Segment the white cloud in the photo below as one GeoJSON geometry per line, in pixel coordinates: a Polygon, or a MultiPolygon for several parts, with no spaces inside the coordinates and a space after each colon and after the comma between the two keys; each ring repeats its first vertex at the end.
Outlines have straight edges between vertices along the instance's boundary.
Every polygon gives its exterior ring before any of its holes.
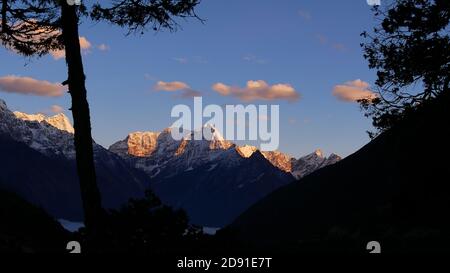
{"type": "Polygon", "coordinates": [[[324,45],[328,43],[328,39],[325,35],[321,34],[316,34],[315,37],[320,43],[324,45]]]}
{"type": "Polygon", "coordinates": [[[262,80],[256,81],[248,81],[246,87],[242,88],[241,87],[229,86],[225,84],[221,83],[217,83],[212,86],[213,90],[220,94],[224,96],[232,96],[237,98],[243,101],[264,100],[283,100],[294,101],[298,100],[300,96],[296,90],[292,86],[288,84],[276,84],[271,86],[266,82],[262,80]]]}
{"type": "Polygon", "coordinates": [[[347,49],[345,45],[341,43],[335,43],[331,46],[338,51],[346,51],[346,49],[347,49]]]}
{"type": "Polygon", "coordinates": [[[192,57],[173,57],[172,60],[180,64],[186,64],[190,63],[197,64],[207,64],[208,62],[208,60],[201,56],[194,56],[192,57]]]}
{"type": "Polygon", "coordinates": [[[91,43],[87,40],[87,38],[81,36],[80,38],[79,36],[80,46],[82,50],[87,50],[91,48],[92,47],[91,43]]]}
{"type": "Polygon", "coordinates": [[[109,51],[110,47],[106,44],[103,43],[97,46],[97,48],[101,51],[109,51]]]}
{"type": "Polygon", "coordinates": [[[336,85],[333,89],[332,94],[339,99],[343,101],[350,102],[356,102],[362,99],[367,99],[371,100],[377,98],[377,96],[374,92],[370,90],[370,85],[366,82],[358,79],[356,80],[347,82],[341,85],[336,85]]]}
{"type": "Polygon", "coordinates": [[[170,82],[168,82],[158,81],[156,85],[155,86],[155,90],[160,91],[174,91],[190,88],[186,83],[178,81],[170,82]]]}
{"type": "Polygon", "coordinates": [[[337,51],[344,52],[348,49],[347,48],[345,44],[333,41],[331,41],[328,37],[324,35],[319,33],[320,34],[315,34],[315,39],[322,45],[327,46],[337,51]]]}
{"type": "Polygon", "coordinates": [[[63,113],[65,111],[64,108],[58,105],[52,105],[50,108],[50,112],[54,113],[55,114],[63,113]]]}
{"type": "Polygon", "coordinates": [[[312,17],[309,11],[301,9],[298,11],[298,15],[303,19],[307,21],[311,20],[312,18],[312,17]]]}
{"type": "Polygon", "coordinates": [[[188,63],[188,59],[184,57],[176,57],[172,58],[173,60],[181,64],[186,64],[188,63]]]}
{"type": "Polygon", "coordinates": [[[245,61],[254,63],[259,64],[266,64],[268,61],[264,59],[263,59],[251,54],[250,54],[243,56],[243,60],[245,60],[245,61]]]}
{"type": "Polygon", "coordinates": [[[27,95],[31,95],[51,97],[55,97],[62,96],[65,88],[59,83],[53,83],[46,81],[39,80],[29,77],[23,77],[12,75],[7,75],[9,76],[0,77],[0,91],[8,93],[14,93],[27,95]]]}
{"type": "MultiPolygon", "coordinates": [[[[81,51],[85,54],[90,52],[91,47],[92,49],[92,45],[91,43],[86,37],[80,36],[79,39],[81,51]]],[[[53,57],[56,61],[65,57],[65,51],[63,50],[54,50],[56,51],[51,51],[50,53],[53,57]]]]}
{"type": "Polygon", "coordinates": [[[154,87],[154,90],[158,91],[173,92],[180,92],[179,96],[183,98],[188,98],[197,96],[201,96],[201,93],[193,89],[187,84],[183,82],[177,81],[170,82],[158,81],[154,87]]]}

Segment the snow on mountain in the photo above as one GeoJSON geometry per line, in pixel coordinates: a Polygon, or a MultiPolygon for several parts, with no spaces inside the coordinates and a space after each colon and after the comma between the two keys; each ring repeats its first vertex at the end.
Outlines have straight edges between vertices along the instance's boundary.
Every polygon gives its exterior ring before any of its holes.
{"type": "MultiPolygon", "coordinates": [[[[321,168],[335,163],[342,159],[338,155],[332,154],[327,158],[320,149],[318,149],[310,154],[305,156],[298,159],[292,157],[284,153],[278,151],[262,152],[263,156],[275,166],[280,169],[291,174],[298,179],[311,173],[321,168]]],[[[237,147],[240,154],[244,157],[249,157],[255,152],[259,150],[255,147],[246,145],[246,146],[237,147]]]]}
{"type": "Polygon", "coordinates": [[[46,116],[42,114],[28,114],[15,111],[17,112],[13,112],[16,117],[23,120],[28,121],[36,121],[40,123],[45,122],[60,130],[65,131],[71,134],[74,134],[74,129],[72,125],[67,116],[66,116],[62,113],[49,117],[46,116]]]}
{"type": "Polygon", "coordinates": [[[152,177],[161,176],[167,177],[172,176],[183,170],[193,169],[207,162],[212,162],[228,155],[227,151],[235,145],[223,139],[222,135],[213,127],[208,125],[203,128],[205,132],[211,133],[211,137],[207,139],[197,140],[192,140],[197,132],[184,132],[184,136],[182,140],[173,140],[171,133],[174,128],[168,128],[160,132],[137,132],[129,134],[125,139],[112,145],[109,150],[117,154],[129,162],[134,166],[144,171],[152,177]]]}
{"type": "Polygon", "coordinates": [[[53,155],[64,156],[67,158],[71,159],[75,158],[75,151],[73,141],[73,128],[65,115],[61,114],[53,117],[46,117],[40,114],[34,115],[28,115],[20,112],[12,113],[7,107],[5,101],[0,101],[0,133],[8,136],[17,141],[21,142],[34,149],[47,155],[53,155]],[[61,128],[65,128],[64,132],[61,128]]]}
{"type": "Polygon", "coordinates": [[[63,131],[65,131],[69,133],[74,134],[74,129],[72,125],[67,116],[66,116],[62,113],[46,118],[45,121],[54,127],[63,131]]]}
{"type": "MultiPolygon", "coordinates": [[[[32,115],[19,112],[11,112],[4,101],[0,100],[0,146],[3,162],[0,166],[4,166],[0,173],[0,188],[5,188],[18,194],[30,202],[44,208],[48,212],[56,217],[72,220],[80,220],[82,216],[82,209],[75,161],[74,130],[68,118],[63,114],[47,117],[41,114],[32,115]]],[[[132,167],[118,156],[99,145],[94,143],[94,156],[99,189],[102,194],[102,200],[105,207],[110,208],[116,208],[122,205],[131,198],[141,197],[148,186],[148,175],[132,167]]]]}
{"type": "Polygon", "coordinates": [[[16,111],[12,113],[18,118],[27,121],[34,121],[41,122],[45,120],[46,118],[46,116],[42,114],[28,114],[16,111]]]}
{"type": "MultiPolygon", "coordinates": [[[[109,150],[119,155],[130,162],[136,167],[146,172],[153,178],[157,176],[166,175],[169,177],[176,174],[178,170],[191,170],[208,162],[213,164],[219,160],[224,160],[231,164],[236,163],[238,157],[249,158],[257,151],[259,151],[257,147],[248,145],[238,146],[229,141],[225,140],[217,129],[208,124],[203,127],[204,133],[210,133],[208,139],[194,140],[194,135],[198,132],[185,132],[185,137],[180,141],[173,140],[170,133],[174,128],[165,129],[162,133],[156,132],[137,132],[129,134],[127,138],[112,145],[109,150]],[[166,169],[170,169],[169,173],[164,172],[166,169]]],[[[291,174],[298,179],[318,169],[337,162],[342,158],[333,154],[327,159],[321,150],[316,150],[315,152],[299,159],[296,159],[284,153],[277,151],[266,151],[261,153],[272,165],[283,171],[291,174]]]]}
{"type": "MultiPolygon", "coordinates": [[[[262,152],[263,156],[268,160],[275,166],[283,171],[291,173],[295,178],[299,179],[323,167],[334,164],[342,159],[341,157],[335,154],[331,154],[328,158],[324,156],[322,150],[318,149],[310,154],[300,158],[296,159],[284,153],[278,151],[262,152]]],[[[236,148],[242,156],[247,158],[251,156],[251,155],[259,149],[253,146],[244,145],[236,148]]]]}
{"type": "Polygon", "coordinates": [[[324,167],[335,163],[341,160],[342,158],[335,154],[331,154],[328,158],[324,156],[322,151],[319,148],[318,150],[297,160],[293,160],[292,164],[292,168],[293,172],[292,173],[296,178],[300,178],[309,174],[319,169],[324,167]]]}
{"type": "Polygon", "coordinates": [[[236,149],[242,157],[247,158],[249,158],[252,154],[258,150],[257,147],[248,145],[243,145],[245,146],[240,146],[236,147],[236,149]]]}
{"type": "MultiPolygon", "coordinates": [[[[20,112],[11,112],[4,101],[0,99],[0,135],[9,137],[14,140],[25,144],[29,147],[49,157],[61,156],[69,160],[74,160],[76,155],[74,144],[74,129],[67,116],[61,113],[54,116],[48,117],[42,114],[28,114],[20,112]]],[[[113,166],[117,163],[117,159],[121,159],[115,153],[111,152],[94,142],[94,156],[96,161],[102,161],[102,164],[113,166]]],[[[140,143],[139,146],[145,146],[145,143],[140,143]]]]}
{"type": "MultiPolygon", "coordinates": [[[[290,172],[292,171],[292,167],[291,160],[292,162],[292,157],[286,154],[282,153],[278,151],[263,151],[265,152],[261,152],[264,157],[275,166],[281,170],[285,171],[286,172],[290,172]]],[[[236,147],[236,148],[240,155],[246,158],[249,158],[254,152],[259,151],[257,147],[253,146],[245,145],[244,146],[240,146],[236,147]]]]}
{"type": "Polygon", "coordinates": [[[131,133],[123,140],[117,142],[110,146],[109,150],[117,154],[122,157],[126,158],[131,156],[132,157],[142,158],[151,156],[156,155],[173,154],[176,150],[178,145],[178,141],[173,140],[170,134],[171,130],[172,129],[168,128],[161,132],[137,132],[131,133]]]}
{"type": "Polygon", "coordinates": [[[128,135],[128,137],[124,140],[116,143],[110,147],[110,150],[122,156],[127,154],[138,157],[146,157],[151,155],[155,150],[157,146],[157,140],[160,134],[161,133],[147,132],[136,132],[128,135]]]}
{"type": "Polygon", "coordinates": [[[263,156],[276,167],[286,172],[292,173],[293,168],[292,166],[292,162],[293,158],[290,156],[284,153],[277,151],[265,151],[261,153],[263,154],[263,156]]]}
{"type": "Polygon", "coordinates": [[[325,163],[325,165],[331,165],[336,163],[340,161],[341,159],[342,161],[342,157],[340,157],[340,156],[333,153],[333,154],[330,155],[327,159],[325,163]]]}

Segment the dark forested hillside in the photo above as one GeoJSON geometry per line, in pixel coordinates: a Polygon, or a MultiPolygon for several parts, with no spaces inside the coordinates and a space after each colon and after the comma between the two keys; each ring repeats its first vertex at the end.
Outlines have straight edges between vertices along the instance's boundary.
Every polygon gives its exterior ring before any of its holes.
{"type": "Polygon", "coordinates": [[[0,191],[0,252],[25,252],[29,253],[40,252],[57,252],[64,253],[67,242],[68,234],[54,219],[47,215],[44,211],[33,206],[27,202],[22,200],[16,195],[8,192],[0,191]]]}
{"type": "Polygon", "coordinates": [[[238,233],[240,238],[258,244],[278,245],[283,248],[287,246],[309,250],[316,248],[323,251],[346,248],[351,251],[365,251],[366,243],[375,239],[381,243],[385,251],[445,250],[450,239],[449,214],[450,216],[450,193],[448,157],[450,144],[448,127],[450,117],[448,108],[449,102],[448,93],[420,107],[392,129],[382,134],[357,152],[338,163],[318,171],[296,182],[283,187],[255,205],[237,219],[231,226],[238,233]]]}
{"type": "MultiPolygon", "coordinates": [[[[80,191],[80,187],[77,179],[75,162],[62,157],[50,157],[45,155],[7,137],[0,137],[0,189],[16,193],[22,198],[31,203],[42,207],[46,212],[55,217],[78,221],[83,219],[80,191]]],[[[125,203],[132,197],[143,197],[148,181],[146,175],[129,167],[117,157],[104,155],[104,151],[99,151],[96,156],[97,173],[104,206],[108,208],[117,208],[125,203]]]]}

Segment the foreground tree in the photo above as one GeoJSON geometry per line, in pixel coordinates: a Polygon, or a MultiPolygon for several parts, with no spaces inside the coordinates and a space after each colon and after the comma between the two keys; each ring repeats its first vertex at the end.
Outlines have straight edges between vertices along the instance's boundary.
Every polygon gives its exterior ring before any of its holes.
{"type": "MultiPolygon", "coordinates": [[[[163,204],[151,191],[147,191],[144,199],[132,199],[120,209],[116,210],[110,210],[106,219],[106,228],[99,237],[99,247],[93,250],[105,253],[127,253],[150,254],[158,254],[183,250],[187,250],[191,251],[202,243],[206,241],[207,237],[202,232],[200,228],[190,225],[186,213],[182,210],[176,210],[163,204]]],[[[77,232],[74,239],[85,245],[86,236],[84,228],[77,232]]]]}
{"type": "Polygon", "coordinates": [[[79,39],[79,26],[81,18],[91,18],[97,21],[105,20],[111,23],[127,28],[128,32],[143,31],[149,26],[154,30],[165,29],[176,30],[178,25],[174,18],[197,17],[194,10],[200,0],[144,0],[100,1],[89,7],[82,3],[75,5],[76,1],[58,0],[0,0],[1,12],[0,37],[1,43],[7,48],[25,56],[42,56],[52,51],[59,50],[64,50],[68,71],[68,78],[62,84],[67,85],[72,99],[72,110],[75,132],[74,138],[76,153],[76,159],[87,230],[94,237],[102,228],[104,214],[101,204],[101,198],[96,181],[90,118],[90,114],[85,83],[85,77],[79,39]]]}
{"type": "Polygon", "coordinates": [[[366,111],[366,115],[373,118],[373,125],[378,129],[378,133],[390,128],[399,120],[403,119],[409,112],[431,100],[438,98],[449,91],[450,65],[450,0],[398,0],[396,1],[383,1],[383,7],[374,8],[375,15],[381,22],[371,33],[365,32],[361,35],[369,41],[362,45],[365,53],[364,57],[369,61],[370,68],[376,69],[378,78],[376,82],[378,89],[378,98],[373,100],[362,100],[361,104],[366,111]]]}

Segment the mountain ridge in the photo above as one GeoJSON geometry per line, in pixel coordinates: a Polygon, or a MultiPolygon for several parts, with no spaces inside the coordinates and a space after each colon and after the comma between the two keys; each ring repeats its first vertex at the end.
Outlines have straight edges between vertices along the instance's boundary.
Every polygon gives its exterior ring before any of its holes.
{"type": "Polygon", "coordinates": [[[171,131],[175,128],[168,128],[160,132],[138,132],[130,133],[125,139],[111,145],[109,150],[120,156],[132,166],[145,172],[151,177],[151,188],[160,197],[162,201],[173,206],[185,209],[194,224],[212,227],[223,227],[230,223],[242,212],[268,194],[279,188],[295,181],[295,176],[300,177],[307,175],[323,167],[339,161],[340,157],[333,155],[327,158],[319,150],[304,157],[296,159],[278,151],[268,152],[262,152],[254,146],[239,146],[224,139],[220,133],[211,125],[205,125],[203,129],[212,133],[212,138],[197,140],[192,140],[196,132],[185,132],[185,136],[180,140],[174,140],[171,136],[171,131]],[[294,165],[295,173],[291,170],[294,165]]]}
{"type": "MultiPolygon", "coordinates": [[[[157,163],[150,168],[148,160],[144,158],[152,158],[154,162],[163,162],[168,159],[166,154],[163,161],[157,157],[162,153],[158,151],[158,147],[160,139],[158,136],[171,133],[172,128],[165,128],[162,132],[144,131],[130,132],[126,138],[111,145],[109,150],[128,160],[132,158],[141,163],[136,163],[136,167],[148,172],[152,172],[156,167],[157,163]],[[148,162],[145,164],[141,162],[146,161],[148,162]]],[[[261,154],[274,166],[283,171],[291,173],[297,179],[298,179],[318,169],[335,163],[341,160],[341,157],[333,153],[329,157],[325,157],[319,148],[314,152],[297,159],[285,153],[278,151],[262,151],[261,154]]],[[[211,152],[216,153],[212,150],[225,150],[231,148],[235,148],[242,157],[247,158],[251,156],[254,152],[259,151],[258,147],[248,145],[240,146],[236,145],[231,142],[226,140],[218,133],[219,136],[209,142],[211,152]]],[[[175,153],[176,157],[182,154],[190,139],[185,137],[184,139],[178,142],[172,140],[171,145],[179,146],[175,153]]],[[[193,133],[186,133],[189,135],[193,133]]],[[[167,151],[170,153],[174,151],[167,151]]]]}
{"type": "MultiPolygon", "coordinates": [[[[51,117],[46,117],[42,115],[15,114],[9,110],[5,102],[0,99],[0,149],[2,157],[0,159],[0,181],[4,181],[0,187],[15,193],[31,203],[44,208],[53,217],[76,221],[82,221],[83,215],[78,177],[76,170],[73,135],[65,123],[69,120],[61,114],[51,117]],[[69,130],[61,130],[62,127],[69,130]]],[[[94,143],[94,155],[99,189],[102,194],[102,202],[105,208],[117,208],[132,198],[142,197],[149,184],[147,176],[139,170],[132,168],[117,155],[94,143]]]]}

